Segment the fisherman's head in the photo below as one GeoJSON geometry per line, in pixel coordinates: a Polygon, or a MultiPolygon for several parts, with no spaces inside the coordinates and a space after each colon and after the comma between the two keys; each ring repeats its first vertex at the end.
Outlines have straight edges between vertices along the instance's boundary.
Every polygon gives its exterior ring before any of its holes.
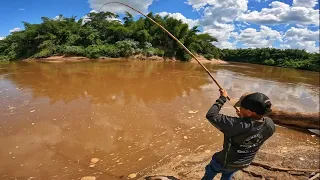
{"type": "Polygon", "coordinates": [[[239,100],[234,103],[235,106],[240,107],[240,111],[239,113],[241,118],[251,118],[259,120],[259,119],[263,118],[263,116],[270,112],[271,112],[271,105],[272,105],[270,100],[266,95],[262,93],[257,92],[255,93],[247,93],[242,96],[239,100]]]}

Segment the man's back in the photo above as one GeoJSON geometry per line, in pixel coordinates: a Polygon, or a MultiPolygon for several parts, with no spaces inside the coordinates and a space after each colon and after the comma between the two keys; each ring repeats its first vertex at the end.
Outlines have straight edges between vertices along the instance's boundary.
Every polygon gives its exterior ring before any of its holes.
{"type": "Polygon", "coordinates": [[[241,97],[239,101],[233,105],[240,107],[240,111],[237,111],[238,117],[227,116],[219,113],[222,107],[227,100],[228,95],[226,91],[220,88],[220,98],[216,100],[215,104],[210,108],[206,116],[210,123],[222,132],[224,133],[224,139],[223,150],[214,154],[211,161],[205,168],[206,172],[202,180],[212,180],[218,173],[222,173],[221,179],[226,179],[231,180],[232,177],[237,171],[246,167],[251,163],[262,144],[274,133],[275,129],[273,121],[269,117],[264,117],[271,109],[271,101],[267,96],[261,93],[256,93],[246,94],[241,97]]]}
{"type": "Polygon", "coordinates": [[[241,127],[244,127],[239,129],[239,126],[234,126],[237,128],[230,128],[237,134],[232,134],[230,137],[228,133],[224,134],[224,139],[223,150],[216,154],[216,158],[218,162],[228,169],[240,169],[248,166],[252,161],[262,144],[274,133],[275,127],[273,121],[269,118],[265,117],[262,121],[258,121],[250,119],[243,119],[237,118],[237,121],[246,125],[241,127]]]}

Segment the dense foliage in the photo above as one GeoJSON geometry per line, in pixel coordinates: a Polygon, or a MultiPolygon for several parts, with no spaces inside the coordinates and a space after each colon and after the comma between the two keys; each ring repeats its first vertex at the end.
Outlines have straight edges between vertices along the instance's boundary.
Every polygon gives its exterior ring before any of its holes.
{"type": "Polygon", "coordinates": [[[291,68],[308,70],[319,71],[320,65],[320,53],[309,53],[304,50],[292,49],[284,49],[286,50],[271,48],[262,48],[260,49],[226,49],[222,50],[222,58],[227,61],[234,61],[252,63],[268,65],[273,66],[286,67],[291,68]]]}
{"type": "MultiPolygon", "coordinates": [[[[86,19],[80,19],[78,22],[75,17],[68,18],[61,16],[57,19],[52,19],[45,17],[42,18],[42,23],[38,24],[32,24],[24,22],[25,30],[12,33],[3,40],[0,41],[0,59],[5,60],[13,60],[27,58],[39,58],[48,57],[54,55],[79,56],[85,56],[90,58],[107,57],[126,57],[137,54],[143,54],[150,57],[154,55],[172,58],[174,57],[180,60],[189,60],[190,56],[172,39],[162,30],[145,18],[140,18],[136,22],[130,13],[127,13],[123,19],[123,23],[118,20],[118,15],[110,12],[101,12],[99,13],[90,13],[86,19]]],[[[197,27],[188,28],[188,25],[179,20],[167,16],[163,17],[149,13],[148,16],[152,18],[166,28],[192,51],[209,58],[219,58],[220,50],[210,43],[217,40],[207,34],[198,34],[197,27]]]]}

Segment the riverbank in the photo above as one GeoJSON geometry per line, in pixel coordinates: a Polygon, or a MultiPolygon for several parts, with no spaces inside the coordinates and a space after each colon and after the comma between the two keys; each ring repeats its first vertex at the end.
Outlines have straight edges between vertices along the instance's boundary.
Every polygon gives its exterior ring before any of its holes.
{"type": "MultiPolygon", "coordinates": [[[[312,135],[299,145],[293,144],[283,137],[280,132],[275,134],[270,140],[269,139],[259,152],[254,160],[255,164],[250,166],[247,168],[237,172],[233,179],[238,180],[244,180],[242,179],[251,180],[270,179],[293,180],[299,180],[308,179],[316,175],[320,171],[319,166],[319,137],[312,135]],[[260,166],[256,164],[261,164],[269,166],[276,169],[270,170],[270,168],[260,166]],[[288,170],[284,169],[288,168],[288,170]]],[[[212,154],[221,149],[206,149],[205,146],[199,146],[193,153],[185,152],[186,156],[179,155],[171,159],[166,163],[156,168],[150,166],[149,170],[140,173],[145,174],[138,180],[153,180],[157,178],[151,178],[151,177],[162,176],[172,176],[178,179],[185,180],[201,179],[204,173],[205,166],[210,162],[212,154]]],[[[215,179],[220,179],[220,174],[215,179]]]]}
{"type": "MultiPolygon", "coordinates": [[[[125,60],[129,59],[134,60],[142,60],[161,61],[179,61],[175,59],[171,59],[157,56],[150,56],[150,57],[142,55],[135,55],[127,58],[115,58],[103,57],[96,59],[92,59],[85,57],[74,57],[58,56],[54,56],[46,58],[31,59],[33,58],[22,60],[25,62],[44,62],[53,63],[72,62],[80,62],[96,60],[94,61],[114,60],[125,60]]],[[[209,64],[228,64],[228,62],[218,59],[213,59],[209,60],[203,57],[203,56],[199,56],[197,57],[200,62],[204,64],[208,63],[209,64]]],[[[193,59],[188,62],[192,63],[196,63],[198,62],[194,59],[193,59]]]]}

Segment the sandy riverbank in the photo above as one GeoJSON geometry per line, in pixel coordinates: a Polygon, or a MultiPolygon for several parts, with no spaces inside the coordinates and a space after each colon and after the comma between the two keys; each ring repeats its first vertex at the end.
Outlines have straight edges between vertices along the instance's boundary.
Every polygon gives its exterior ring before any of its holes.
{"type": "MultiPolygon", "coordinates": [[[[263,147],[256,156],[254,162],[260,163],[279,168],[300,169],[316,169],[319,173],[319,143],[313,141],[319,140],[317,136],[312,135],[303,145],[298,145],[290,143],[279,134],[275,134],[263,147]]],[[[157,168],[150,170],[150,172],[142,172],[142,174],[146,173],[149,174],[139,179],[153,180],[157,178],[151,178],[152,176],[159,175],[172,176],[178,179],[185,180],[190,180],[201,179],[204,173],[204,168],[211,159],[212,154],[217,150],[206,150],[205,147],[199,147],[197,151],[193,152],[186,156],[178,156],[172,159],[167,163],[157,168]]],[[[234,177],[235,180],[251,180],[270,179],[274,180],[278,179],[285,180],[305,180],[316,175],[316,172],[288,171],[270,170],[264,167],[252,165],[242,171],[238,171],[234,177]]],[[[220,174],[215,179],[220,179],[220,174]]]]}
{"type": "MultiPolygon", "coordinates": [[[[52,56],[52,57],[36,59],[26,59],[22,61],[31,62],[44,62],[53,63],[72,62],[80,62],[93,60],[85,57],[74,57],[56,56],[52,56]]],[[[97,59],[93,59],[97,61],[112,60],[125,60],[129,59],[134,60],[143,60],[162,61],[176,61],[175,59],[171,59],[155,56],[148,57],[146,56],[140,55],[136,55],[128,58],[116,58],[102,57],[97,59]]],[[[227,64],[227,62],[225,61],[216,59],[208,60],[205,58],[201,56],[199,56],[197,57],[200,62],[204,64],[208,63],[211,64],[227,64]]],[[[192,63],[196,63],[198,62],[194,59],[193,58],[192,60],[188,62],[192,63]]]]}

